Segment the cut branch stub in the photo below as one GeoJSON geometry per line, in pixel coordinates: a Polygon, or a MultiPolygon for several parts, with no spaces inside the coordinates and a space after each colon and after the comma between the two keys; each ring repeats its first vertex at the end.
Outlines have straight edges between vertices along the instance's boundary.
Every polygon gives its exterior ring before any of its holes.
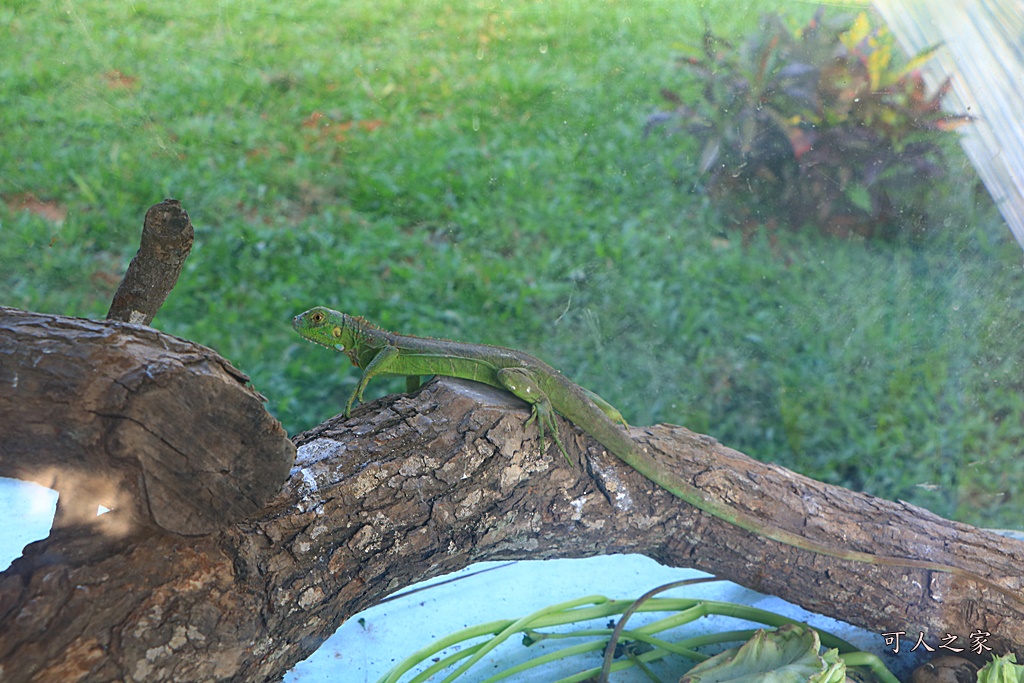
{"type": "Polygon", "coordinates": [[[185,260],[190,252],[194,238],[194,231],[188,215],[177,199],[168,199],[149,208],[145,217],[139,250],[129,265],[128,269],[114,297],[106,319],[149,325],[176,283],[185,260]]]}
{"type": "Polygon", "coordinates": [[[260,509],[287,478],[295,451],[279,422],[264,410],[261,396],[247,384],[249,379],[211,349],[145,327],[110,321],[95,321],[35,313],[0,307],[0,475],[32,481],[57,489],[71,503],[62,512],[76,523],[95,517],[98,504],[130,513],[131,518],[180,534],[204,534],[245,517],[260,509]]]}

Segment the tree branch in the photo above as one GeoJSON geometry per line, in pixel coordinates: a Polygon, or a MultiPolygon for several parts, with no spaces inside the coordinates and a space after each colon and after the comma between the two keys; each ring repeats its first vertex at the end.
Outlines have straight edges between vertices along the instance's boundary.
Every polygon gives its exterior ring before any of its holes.
{"type": "MultiPolygon", "coordinates": [[[[872,630],[935,634],[990,630],[992,647],[1024,654],[1024,607],[1002,594],[955,575],[841,561],[768,541],[700,512],[650,483],[568,423],[560,424],[564,443],[580,464],[570,469],[556,449],[539,454],[534,429],[524,432],[525,406],[505,393],[470,382],[442,378],[413,396],[392,396],[359,409],[349,421],[333,420],[298,438],[298,467],[283,489],[256,517],[196,539],[157,533],[102,543],[102,530],[69,530],[33,545],[0,578],[0,667],[16,681],[108,681],[279,680],[290,667],[313,652],[346,618],[410,584],[484,560],[579,557],[628,552],[643,553],[667,565],[695,567],[872,630]]],[[[907,504],[893,503],[812,481],[776,466],[759,463],[681,427],[662,425],[631,431],[638,441],[708,492],[753,515],[832,546],[951,564],[984,575],[1010,589],[1021,589],[1024,544],[943,519],[907,504]]]]}

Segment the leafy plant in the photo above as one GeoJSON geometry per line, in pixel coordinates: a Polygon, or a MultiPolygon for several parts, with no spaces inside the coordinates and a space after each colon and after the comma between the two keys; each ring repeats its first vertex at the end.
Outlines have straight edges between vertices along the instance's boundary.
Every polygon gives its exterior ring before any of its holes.
{"type": "Polygon", "coordinates": [[[1012,653],[1007,655],[995,657],[984,666],[978,673],[978,683],[1020,683],[1024,678],[1024,665],[1016,664],[1016,657],[1012,653]]]}
{"type": "Polygon", "coordinates": [[[844,680],[847,667],[855,667],[863,680],[883,683],[898,682],[877,656],[862,651],[838,637],[768,611],[734,603],[682,598],[652,598],[653,593],[694,581],[681,581],[655,589],[636,601],[612,600],[602,596],[590,596],[550,606],[524,617],[476,625],[451,634],[407,657],[377,682],[397,683],[410,673],[409,683],[425,683],[432,680],[452,683],[467,674],[479,677],[486,667],[480,661],[503,643],[521,633],[523,646],[570,641],[577,642],[536,655],[533,659],[496,672],[489,671],[484,683],[508,679],[528,671],[544,673],[549,680],[555,677],[553,666],[562,661],[608,648],[617,655],[614,664],[608,656],[604,667],[593,667],[557,679],[556,683],[576,683],[607,679],[610,673],[636,667],[653,680],[657,680],[648,664],[673,656],[699,662],[682,680],[705,683],[716,681],[757,681],[828,683],[844,680]],[[669,640],[664,633],[709,615],[720,615],[776,627],[771,630],[733,630],[669,640]],[[625,621],[635,612],[667,613],[664,617],[635,628],[624,629],[625,621]],[[693,648],[732,642],[746,643],[712,657],[693,648]],[[617,629],[587,627],[585,623],[618,615],[622,615],[617,629]],[[571,624],[581,625],[577,630],[566,632],[539,631],[571,624]],[[821,654],[822,643],[829,649],[821,654]]]}
{"type": "Polygon", "coordinates": [[[743,645],[729,649],[696,665],[681,679],[681,683],[743,683],[757,681],[764,683],[842,683],[846,678],[846,665],[835,648],[829,649],[819,655],[820,644],[817,632],[801,625],[789,624],[772,631],[760,629],[743,645]]]}
{"type": "Polygon", "coordinates": [[[784,221],[794,227],[813,222],[824,232],[843,235],[894,236],[901,224],[923,229],[930,192],[945,174],[944,145],[949,131],[971,120],[969,116],[944,114],[940,104],[949,87],[949,80],[929,95],[919,68],[938,47],[925,50],[901,66],[895,58],[894,40],[884,27],[873,28],[867,14],[828,18],[820,8],[808,25],[791,32],[779,15],[764,15],[759,30],[738,49],[706,28],[699,56],[681,59],[681,64],[700,78],[700,97],[687,99],[674,90],[662,90],[662,95],[675,109],[652,116],[647,126],[677,120],[701,142],[699,172],[707,175],[706,190],[728,208],[731,218],[740,223],[784,221]]]}

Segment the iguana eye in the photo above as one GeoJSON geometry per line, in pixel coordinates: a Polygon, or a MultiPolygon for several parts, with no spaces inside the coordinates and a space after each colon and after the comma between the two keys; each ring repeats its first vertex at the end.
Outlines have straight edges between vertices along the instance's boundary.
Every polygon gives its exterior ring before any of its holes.
{"type": "Polygon", "coordinates": [[[322,312],[317,311],[313,313],[310,317],[311,321],[315,324],[319,324],[323,322],[325,317],[322,312]]]}

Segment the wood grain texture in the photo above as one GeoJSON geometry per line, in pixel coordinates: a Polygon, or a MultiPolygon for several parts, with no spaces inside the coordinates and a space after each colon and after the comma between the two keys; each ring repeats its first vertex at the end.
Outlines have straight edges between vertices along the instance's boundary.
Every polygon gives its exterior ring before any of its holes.
{"type": "Polygon", "coordinates": [[[63,510],[73,524],[95,520],[98,504],[130,513],[132,520],[182,534],[206,533],[258,511],[286,480],[295,451],[280,424],[265,411],[260,395],[248,385],[248,378],[211,349],[141,326],[109,321],[95,321],[0,308],[0,475],[33,481],[60,491],[62,500],[75,501],[63,510]]]}

